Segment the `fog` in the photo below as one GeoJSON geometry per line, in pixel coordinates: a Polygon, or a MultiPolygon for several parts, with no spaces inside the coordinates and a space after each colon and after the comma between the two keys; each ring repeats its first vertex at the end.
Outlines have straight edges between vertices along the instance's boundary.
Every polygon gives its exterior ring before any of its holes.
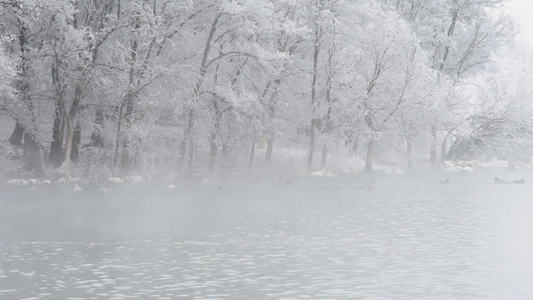
{"type": "Polygon", "coordinates": [[[533,293],[533,258],[530,254],[533,247],[533,205],[531,201],[533,174],[529,171],[487,171],[483,172],[429,172],[404,174],[342,175],[338,177],[291,176],[217,180],[178,183],[178,188],[171,189],[165,184],[115,184],[102,194],[98,187],[85,186],[82,191],[66,186],[39,186],[35,191],[24,187],[2,186],[0,204],[0,299],[361,299],[529,299],[533,293]],[[508,181],[495,184],[494,176],[508,181]],[[512,183],[525,178],[525,184],[512,183]],[[449,178],[449,184],[438,183],[449,178]]]}

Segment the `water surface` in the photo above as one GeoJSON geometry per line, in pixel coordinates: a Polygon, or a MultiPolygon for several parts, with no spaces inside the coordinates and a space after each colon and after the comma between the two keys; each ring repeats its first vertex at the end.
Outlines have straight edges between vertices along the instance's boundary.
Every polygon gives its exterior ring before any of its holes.
{"type": "Polygon", "coordinates": [[[168,190],[165,185],[112,187],[109,192],[101,195],[96,188],[77,191],[54,187],[34,190],[4,188],[0,200],[0,298],[5,299],[380,299],[532,299],[533,292],[533,176],[529,172],[483,173],[375,175],[373,188],[367,188],[371,178],[360,176],[344,176],[337,178],[291,177],[289,182],[270,179],[219,182],[212,184],[183,185],[180,190],[168,190]],[[526,180],[526,184],[494,184],[491,179],[495,176],[526,180]],[[451,184],[437,184],[445,177],[451,178],[451,184]]]}

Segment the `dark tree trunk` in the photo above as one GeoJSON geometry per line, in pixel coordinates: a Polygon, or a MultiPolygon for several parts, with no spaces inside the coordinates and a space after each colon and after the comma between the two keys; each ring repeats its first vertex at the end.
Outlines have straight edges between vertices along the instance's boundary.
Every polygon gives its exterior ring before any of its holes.
{"type": "Polygon", "coordinates": [[[132,161],[130,153],[130,137],[129,135],[132,123],[132,117],[134,105],[133,93],[128,92],[128,95],[125,96],[125,105],[126,111],[124,115],[125,126],[122,143],[122,155],[120,168],[122,175],[128,175],[131,168],[132,161]]]}
{"type": "Polygon", "coordinates": [[[36,177],[43,177],[44,173],[41,162],[39,145],[36,141],[33,135],[32,135],[25,131],[24,138],[24,146],[23,169],[29,171],[33,171],[36,177]]]}
{"type": "Polygon", "coordinates": [[[22,126],[17,121],[13,132],[9,139],[9,142],[13,145],[17,146],[21,146],[22,144],[22,139],[24,134],[24,130],[22,126]]]}
{"type": "MultiPolygon", "coordinates": [[[[320,24],[318,21],[318,15],[323,9],[323,4],[317,2],[317,12],[314,36],[313,71],[311,87],[311,108],[314,114],[317,98],[317,84],[319,57],[321,44],[320,43],[321,29],[320,24]]],[[[311,121],[310,130],[310,146],[308,155],[307,168],[308,171],[311,171],[313,163],[313,159],[315,148],[315,134],[316,120],[314,117],[311,121]]]]}
{"type": "Polygon", "coordinates": [[[70,159],[74,162],[78,162],[80,157],[81,137],[81,127],[79,123],[79,121],[76,125],[74,132],[73,138],[73,142],[70,159]]]}
{"type": "Polygon", "coordinates": [[[51,165],[55,167],[59,167],[62,163],[64,158],[63,145],[65,125],[65,118],[66,120],[65,112],[65,108],[61,100],[56,101],[56,106],[53,127],[52,140],[48,160],[51,165]]]}
{"type": "MultiPolygon", "coordinates": [[[[30,133],[17,123],[14,134],[13,143],[21,143],[18,136],[23,131],[24,144],[23,159],[23,169],[29,171],[33,171],[35,176],[40,177],[44,175],[44,173],[41,162],[40,153],[40,146],[38,143],[34,134],[30,133]],[[17,124],[21,127],[17,129],[17,124]],[[14,135],[16,131],[17,135],[14,135]]],[[[27,28],[21,25],[19,36],[19,43],[21,50],[21,79],[18,85],[18,89],[24,100],[24,103],[29,110],[32,121],[32,124],[35,124],[35,119],[33,113],[33,104],[29,92],[30,88],[29,83],[30,79],[27,73],[27,60],[26,53],[28,49],[26,45],[27,41],[27,28]]]]}
{"type": "Polygon", "coordinates": [[[274,138],[269,138],[267,141],[267,147],[265,157],[265,162],[271,162],[272,160],[273,146],[274,142],[274,138]]]}
{"type": "Polygon", "coordinates": [[[96,112],[95,117],[95,121],[93,129],[93,131],[90,138],[91,142],[92,145],[98,147],[103,147],[104,143],[102,135],[102,129],[104,121],[104,114],[103,110],[99,108],[96,112]]]}
{"type": "Polygon", "coordinates": [[[178,157],[176,167],[176,171],[181,174],[184,170],[183,169],[185,160],[185,156],[187,151],[187,144],[191,134],[194,124],[195,112],[193,108],[190,108],[187,118],[187,124],[182,137],[178,150],[178,157]]]}
{"type": "MultiPolygon", "coordinates": [[[[201,93],[200,91],[205,75],[207,71],[208,63],[208,57],[210,52],[212,40],[217,29],[217,25],[221,15],[219,12],[215,17],[211,25],[209,33],[203,52],[202,59],[200,67],[199,78],[196,84],[194,91],[194,97],[192,100],[193,103],[198,101],[201,93]]],[[[187,150],[187,144],[190,138],[194,124],[195,118],[195,109],[191,106],[188,113],[187,119],[187,123],[186,128],[183,134],[178,151],[177,172],[183,172],[183,167],[185,159],[185,155],[187,150]]],[[[194,156],[190,153],[190,160],[194,156]]]]}
{"type": "Polygon", "coordinates": [[[368,144],[366,158],[365,167],[364,171],[368,173],[372,172],[373,164],[374,149],[374,145],[375,143],[373,139],[371,139],[368,144]]]}

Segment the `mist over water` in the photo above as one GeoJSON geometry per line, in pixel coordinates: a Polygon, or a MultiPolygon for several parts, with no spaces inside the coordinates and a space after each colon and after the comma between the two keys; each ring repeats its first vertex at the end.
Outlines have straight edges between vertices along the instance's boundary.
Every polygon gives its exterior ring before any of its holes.
{"type": "Polygon", "coordinates": [[[169,190],[165,185],[137,186],[114,186],[105,195],[93,190],[76,191],[55,187],[34,190],[3,188],[0,206],[0,299],[283,299],[529,299],[533,294],[530,283],[533,278],[533,201],[533,173],[517,172],[444,173],[424,173],[401,175],[375,174],[371,176],[355,175],[330,178],[295,177],[217,182],[208,184],[185,184],[176,190],[169,190]],[[494,177],[515,180],[525,179],[525,184],[494,184],[494,177]],[[437,183],[446,178],[451,179],[449,184],[437,183]]]}

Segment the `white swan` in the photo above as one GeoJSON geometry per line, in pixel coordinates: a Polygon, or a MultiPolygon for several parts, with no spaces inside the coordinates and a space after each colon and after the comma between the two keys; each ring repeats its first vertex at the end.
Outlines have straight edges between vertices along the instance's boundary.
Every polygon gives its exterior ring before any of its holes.
{"type": "Polygon", "coordinates": [[[143,177],[139,176],[131,176],[130,178],[129,176],[130,183],[133,184],[137,184],[144,183],[144,181],[145,181],[143,177]]]}
{"type": "Polygon", "coordinates": [[[107,177],[107,182],[112,183],[122,183],[125,181],[121,178],[117,177],[109,177],[108,179],[107,177]]]}
{"type": "Polygon", "coordinates": [[[316,171],[311,172],[310,175],[314,177],[320,177],[324,176],[324,174],[325,170],[323,168],[322,170],[316,171]]]}
{"type": "Polygon", "coordinates": [[[22,180],[20,179],[11,179],[7,181],[7,185],[18,186],[22,185],[22,180]]]}
{"type": "MultiPolygon", "coordinates": [[[[318,171],[314,171],[310,173],[311,176],[316,177],[337,177],[339,174],[339,172],[335,173],[329,172],[324,168],[318,171]]],[[[338,171],[340,171],[339,169],[338,171]]]]}

